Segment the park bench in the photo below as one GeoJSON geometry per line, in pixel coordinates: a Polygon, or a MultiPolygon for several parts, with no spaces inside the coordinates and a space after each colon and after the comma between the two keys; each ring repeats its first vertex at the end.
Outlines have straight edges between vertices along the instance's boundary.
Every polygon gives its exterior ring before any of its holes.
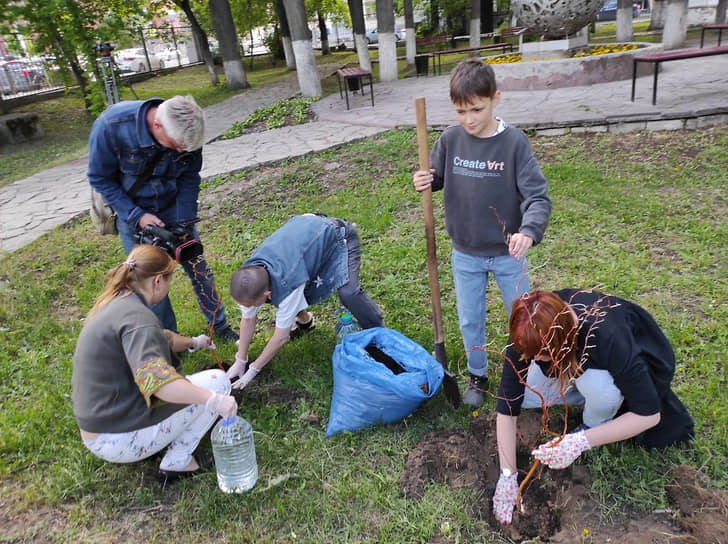
{"type": "Polygon", "coordinates": [[[416,38],[416,47],[420,47],[433,45],[437,45],[441,48],[443,44],[448,41],[448,36],[445,34],[441,34],[437,35],[416,38]]]}
{"type": "MultiPolygon", "coordinates": [[[[438,35],[419,37],[421,38],[416,38],[416,48],[424,47],[436,45],[440,51],[449,38],[446,34],[438,34],[438,35]]],[[[416,54],[415,61],[417,76],[422,75],[427,75],[430,58],[433,58],[433,75],[435,71],[434,57],[432,57],[432,53],[426,52],[416,54]]]]}
{"type": "Polygon", "coordinates": [[[371,72],[359,67],[343,67],[337,70],[337,80],[341,98],[344,98],[344,92],[346,97],[346,106],[348,111],[350,108],[348,93],[350,89],[354,94],[358,89],[363,95],[363,88],[366,83],[370,88],[372,106],[374,106],[373,89],[373,82],[371,72]],[[342,90],[342,80],[343,82],[343,93],[342,90]]]}
{"type": "Polygon", "coordinates": [[[717,46],[720,47],[721,43],[721,39],[723,30],[728,30],[728,24],[707,24],[702,26],[701,31],[701,36],[700,47],[702,48],[704,44],[704,37],[706,31],[718,31],[718,41],[717,46]]]}
{"type": "Polygon", "coordinates": [[[632,84],[631,101],[634,102],[636,77],[638,63],[652,63],[654,66],[654,71],[652,104],[656,105],[657,83],[660,63],[676,60],[688,59],[721,54],[728,54],[728,46],[722,46],[722,47],[676,50],[649,55],[633,57],[633,65],[632,84]]]}
{"type": "Polygon", "coordinates": [[[433,74],[441,75],[441,57],[444,55],[449,55],[471,53],[487,50],[494,50],[501,49],[502,53],[506,53],[507,50],[512,53],[514,44],[507,42],[482,45],[475,47],[456,49],[443,50],[430,53],[433,61],[433,74]]]}

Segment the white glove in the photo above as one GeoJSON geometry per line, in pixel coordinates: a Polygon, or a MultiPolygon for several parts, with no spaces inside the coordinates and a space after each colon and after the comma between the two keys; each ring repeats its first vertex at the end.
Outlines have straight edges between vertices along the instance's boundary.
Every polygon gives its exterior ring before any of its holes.
{"type": "Polygon", "coordinates": [[[493,512],[497,520],[502,524],[509,525],[512,521],[513,512],[516,505],[518,489],[517,473],[513,472],[507,476],[501,472],[493,498],[493,512]]]}
{"type": "Polygon", "coordinates": [[[583,430],[577,433],[563,435],[563,438],[555,438],[537,448],[531,452],[534,457],[539,460],[547,466],[554,469],[563,469],[570,465],[584,451],[588,451],[591,447],[583,430]]]}
{"type": "Polygon", "coordinates": [[[224,395],[216,393],[213,393],[208,399],[205,404],[206,408],[220,415],[224,418],[230,418],[236,415],[238,410],[238,405],[234,398],[230,395],[224,395]]]}
{"type": "Polygon", "coordinates": [[[247,366],[248,360],[240,358],[236,353],[234,364],[227,370],[227,375],[231,381],[236,378],[241,378],[245,372],[247,366]]]}
{"type": "Polygon", "coordinates": [[[188,352],[194,352],[204,348],[215,350],[216,348],[214,344],[211,340],[207,335],[203,334],[192,338],[193,343],[192,347],[188,348],[188,352]]]}
{"type": "Polygon", "coordinates": [[[231,385],[233,389],[242,389],[246,387],[258,374],[260,371],[251,365],[242,377],[231,385]]]}

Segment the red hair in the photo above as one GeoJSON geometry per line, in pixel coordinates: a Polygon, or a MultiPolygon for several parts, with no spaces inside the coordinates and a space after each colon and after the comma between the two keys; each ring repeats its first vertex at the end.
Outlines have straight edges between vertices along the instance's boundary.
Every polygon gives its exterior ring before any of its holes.
{"type": "Polygon", "coordinates": [[[570,378],[577,374],[576,345],[578,328],[570,307],[558,295],[550,291],[538,291],[525,294],[515,301],[512,309],[509,323],[510,337],[514,347],[521,355],[523,361],[539,356],[551,358],[554,371],[558,373],[559,379],[570,378]]]}

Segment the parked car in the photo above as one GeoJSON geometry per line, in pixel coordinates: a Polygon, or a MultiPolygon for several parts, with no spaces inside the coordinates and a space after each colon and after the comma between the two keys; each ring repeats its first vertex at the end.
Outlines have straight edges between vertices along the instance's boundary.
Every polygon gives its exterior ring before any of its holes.
{"type": "MultiPolygon", "coordinates": [[[[378,29],[374,27],[374,29],[367,31],[365,35],[368,44],[378,43],[378,29]]],[[[405,29],[395,29],[394,32],[395,38],[397,41],[405,39],[405,29]]]]}
{"type": "Polygon", "coordinates": [[[168,47],[156,53],[156,55],[160,60],[163,67],[169,67],[176,66],[188,63],[188,58],[184,50],[176,49],[168,47]]]}
{"type": "MultiPolygon", "coordinates": [[[[617,0],[608,0],[604,5],[599,11],[597,15],[597,21],[612,21],[616,20],[617,12],[617,0]]],[[[634,18],[639,17],[640,13],[640,8],[639,4],[632,4],[632,17],[634,18]]]]}
{"type": "Polygon", "coordinates": [[[120,71],[125,72],[142,72],[164,68],[164,61],[157,55],[149,51],[149,64],[143,48],[130,49],[120,50],[115,53],[116,64],[120,71]],[[151,68],[149,65],[151,62],[151,68]]]}
{"type": "Polygon", "coordinates": [[[35,66],[29,62],[21,60],[9,60],[0,62],[0,91],[5,94],[9,94],[40,89],[47,81],[41,66],[35,66]]]}

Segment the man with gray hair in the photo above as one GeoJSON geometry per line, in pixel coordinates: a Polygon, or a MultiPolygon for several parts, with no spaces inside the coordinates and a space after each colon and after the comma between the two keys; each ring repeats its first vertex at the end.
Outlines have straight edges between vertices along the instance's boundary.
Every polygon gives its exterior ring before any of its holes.
{"type": "MultiPolygon", "coordinates": [[[[87,174],[90,183],[117,215],[116,224],[124,249],[128,255],[136,244],[135,235],[146,227],[151,226],[184,231],[188,237],[199,239],[194,223],[197,219],[198,196],[200,188],[204,131],[204,113],[192,96],[175,96],[169,99],[152,98],[144,101],[124,101],[111,106],[94,122],[89,139],[89,162],[87,174]]],[[[227,323],[226,314],[215,285],[213,275],[202,254],[193,261],[182,262],[197,297],[199,306],[208,324],[213,326],[214,333],[223,340],[236,341],[238,336],[227,323]]],[[[176,318],[169,298],[165,297],[160,303],[151,307],[163,328],[178,332],[176,318]]]]}

